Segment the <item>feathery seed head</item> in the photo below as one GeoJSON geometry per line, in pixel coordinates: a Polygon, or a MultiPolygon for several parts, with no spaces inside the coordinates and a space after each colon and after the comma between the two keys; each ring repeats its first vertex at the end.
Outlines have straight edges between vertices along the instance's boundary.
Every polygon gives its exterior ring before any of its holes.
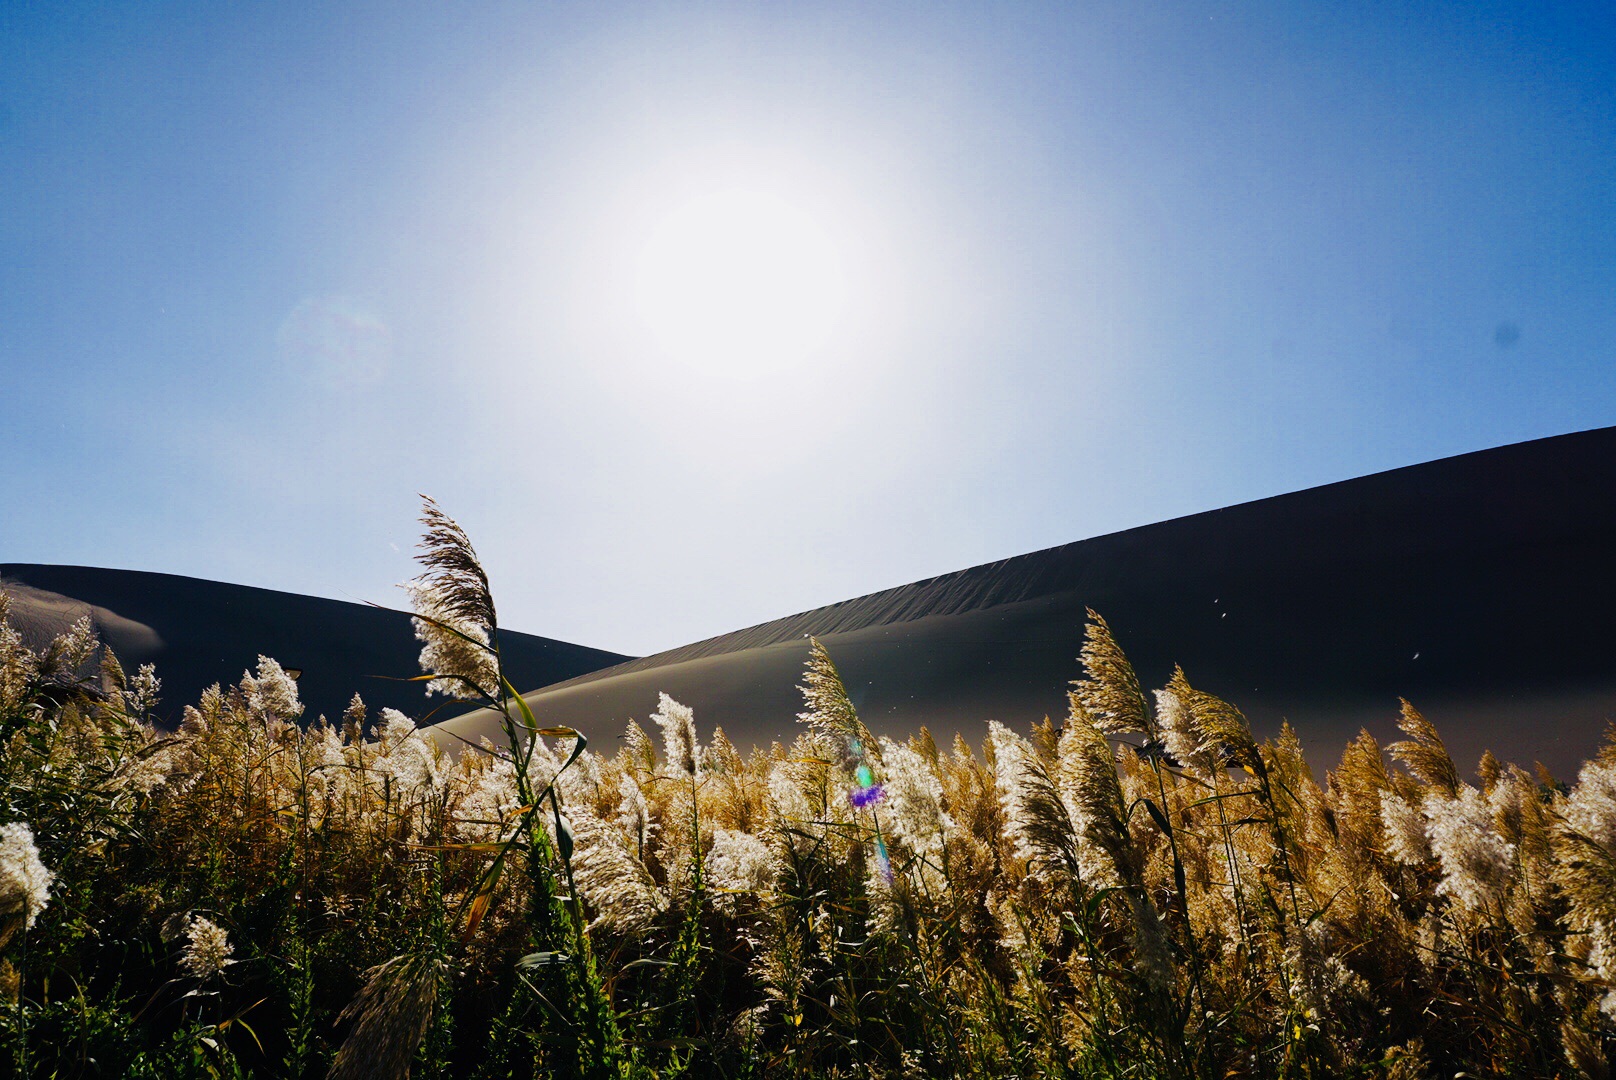
{"type": "Polygon", "coordinates": [[[918,855],[941,852],[946,835],[955,828],[949,815],[944,812],[941,801],[942,784],[931,762],[916,750],[883,737],[881,741],[882,758],[886,775],[884,783],[888,806],[883,823],[893,836],[918,855]]]}
{"type": "Polygon", "coordinates": [[[635,853],[643,853],[653,838],[657,827],[653,819],[642,789],[633,776],[625,772],[620,775],[618,786],[618,808],[614,819],[617,826],[628,839],[635,853]]]}
{"type": "Polygon", "coordinates": [[[487,576],[464,530],[424,494],[421,523],[426,526],[416,559],[425,572],[403,586],[409,592],[416,617],[413,622],[417,638],[425,644],[419,660],[425,674],[442,676],[429,682],[426,691],[464,700],[498,696],[500,690],[497,658],[491,645],[496,633],[497,618],[487,576]]]}
{"type": "Polygon", "coordinates": [[[190,976],[204,982],[220,974],[232,963],[231,957],[233,950],[226,931],[205,917],[193,916],[186,922],[184,931],[187,941],[179,962],[181,968],[190,976]]]}
{"type": "Polygon", "coordinates": [[[1358,850],[1385,851],[1385,830],[1382,820],[1382,795],[1391,787],[1378,742],[1364,729],[1345,749],[1339,767],[1327,778],[1336,803],[1337,817],[1342,833],[1358,850]]]}
{"type": "Polygon", "coordinates": [[[1399,726],[1410,738],[1391,744],[1387,749],[1390,754],[1404,764],[1411,774],[1433,791],[1451,797],[1455,796],[1459,787],[1458,772],[1435,727],[1408,700],[1402,700],[1399,726]]]}
{"type": "Polygon", "coordinates": [[[38,670],[42,675],[64,681],[72,680],[93,654],[99,645],[90,617],[86,615],[75,621],[69,629],[52,640],[38,660],[38,670]]]}
{"type": "Polygon", "coordinates": [[[46,906],[54,876],[43,864],[30,826],[22,821],[0,825],[0,924],[19,918],[25,929],[32,927],[38,915],[46,906]]]}
{"type": "MultiPolygon", "coordinates": [[[[1188,729],[1198,740],[1201,754],[1220,764],[1260,771],[1263,767],[1262,757],[1247,721],[1238,708],[1216,696],[1193,688],[1187,681],[1182,669],[1176,669],[1169,689],[1187,715],[1188,729]]],[[[1175,723],[1184,723],[1180,717],[1175,723]]]]}
{"type": "Polygon", "coordinates": [[[398,710],[389,707],[382,709],[376,735],[377,746],[385,753],[390,753],[410,737],[416,731],[416,725],[408,716],[398,710]]]}
{"type": "Polygon", "coordinates": [[[135,717],[144,717],[157,707],[162,683],[156,674],[155,664],[150,663],[142,663],[133,677],[129,679],[123,696],[125,709],[128,714],[135,717]]]}
{"type": "Polygon", "coordinates": [[[1030,742],[997,721],[990,721],[984,748],[990,764],[1002,811],[1004,836],[1019,859],[1031,862],[1036,872],[1047,856],[1053,856],[1056,863],[1069,865],[1076,864],[1071,847],[1071,824],[1063,806],[1056,815],[1049,799],[1059,802],[1030,742]],[[1054,818],[1034,824],[1034,816],[1054,818]]]}
{"type": "Polygon", "coordinates": [[[851,759],[873,750],[875,740],[858,716],[837,668],[823,645],[815,638],[811,638],[809,658],[805,667],[804,680],[799,687],[808,710],[798,715],[798,719],[827,737],[851,759]]]}
{"type": "Polygon", "coordinates": [[[1495,785],[1504,774],[1504,767],[1490,749],[1484,752],[1477,766],[1477,776],[1482,780],[1482,790],[1484,794],[1491,794],[1495,785]]]}
{"type": "Polygon", "coordinates": [[[801,831],[805,827],[828,817],[831,811],[828,796],[828,771],[820,756],[826,752],[821,736],[811,735],[796,742],[789,757],[771,764],[767,781],[767,800],[772,813],[787,832],[801,831]]]}
{"type": "Polygon", "coordinates": [[[1218,767],[1217,752],[1207,745],[1186,698],[1193,701],[1195,693],[1189,685],[1181,667],[1175,667],[1174,675],[1166,688],[1155,691],[1157,706],[1156,713],[1160,737],[1169,755],[1181,766],[1203,777],[1209,777],[1218,767]]]}
{"type": "Polygon", "coordinates": [[[418,661],[424,674],[438,676],[427,683],[427,692],[465,700],[498,697],[499,673],[497,659],[490,645],[489,627],[466,619],[457,611],[442,582],[423,576],[401,586],[409,593],[415,616],[412,620],[416,638],[424,644],[418,661]]]}
{"type": "Polygon", "coordinates": [[[299,699],[297,684],[275,659],[261,655],[258,659],[257,676],[244,672],[240,687],[249,709],[257,716],[291,722],[303,714],[304,707],[299,699]]]}
{"type": "Polygon", "coordinates": [[[126,756],[121,781],[127,788],[147,796],[168,781],[176,766],[178,757],[182,751],[181,744],[158,739],[150,729],[143,732],[143,744],[134,749],[126,756]]]}
{"type": "Polygon", "coordinates": [[[630,720],[623,736],[623,744],[620,759],[625,770],[648,775],[655,772],[656,754],[653,742],[637,722],[630,720]]]}
{"type": "Polygon", "coordinates": [[[698,743],[692,709],[678,702],[664,692],[659,697],[659,710],[650,717],[663,729],[664,753],[666,766],[676,774],[695,776],[701,765],[702,752],[698,743]]]}
{"type": "Polygon", "coordinates": [[[397,710],[383,708],[377,738],[377,745],[382,754],[373,766],[379,774],[391,778],[395,794],[407,804],[420,804],[425,796],[441,788],[449,767],[448,759],[432,744],[420,736],[414,721],[397,710]]]}
{"type": "Polygon", "coordinates": [[[100,661],[102,686],[103,691],[111,695],[121,695],[127,686],[128,680],[121,663],[111,648],[104,649],[100,661]]]}
{"type": "MultiPolygon", "coordinates": [[[[595,913],[590,928],[625,934],[638,934],[649,931],[657,916],[668,907],[667,897],[656,885],[640,856],[638,845],[631,849],[622,831],[603,820],[581,803],[571,803],[569,813],[561,818],[572,838],[572,850],[569,857],[573,877],[582,898],[595,913]]],[[[558,838],[560,848],[565,852],[565,842],[558,838]]],[[[553,821],[547,819],[547,825],[553,829],[553,821]]]]}
{"type": "Polygon", "coordinates": [[[471,842],[496,842],[506,838],[509,826],[522,804],[519,797],[514,764],[509,757],[493,754],[482,756],[464,754],[460,760],[463,787],[456,808],[457,826],[463,838],[471,842]]]}
{"type": "Polygon", "coordinates": [[[1368,984],[1345,964],[1332,948],[1335,944],[1325,921],[1316,920],[1309,923],[1286,943],[1281,963],[1286,975],[1291,999],[1302,1016],[1313,1025],[1328,1020],[1343,1001],[1366,1000],[1370,993],[1368,984]]]}
{"type": "Polygon", "coordinates": [[[21,706],[38,666],[38,657],[24,642],[20,632],[10,624],[10,596],[0,588],[0,710],[8,710],[21,706]]]}
{"type": "Polygon", "coordinates": [[[1134,927],[1134,966],[1136,971],[1152,989],[1159,993],[1169,991],[1175,982],[1175,969],[1168,935],[1155,906],[1142,890],[1130,889],[1125,894],[1134,927]]]}
{"type": "Polygon", "coordinates": [[[1616,760],[1601,760],[1585,764],[1580,773],[1578,783],[1564,803],[1561,812],[1566,824],[1586,837],[1616,854],[1616,760]]]}
{"type": "Polygon", "coordinates": [[[426,570],[417,580],[430,588],[436,599],[439,611],[446,621],[456,626],[474,626],[488,632],[497,627],[497,618],[487,576],[466,532],[428,496],[422,495],[423,511],[420,521],[427,528],[418,546],[422,552],[415,558],[426,570]]]}
{"type": "Polygon", "coordinates": [[[773,887],[778,871],[778,864],[773,852],[764,841],[744,831],[719,828],[714,830],[712,844],[704,859],[703,876],[708,887],[714,891],[713,903],[721,912],[731,915],[736,913],[744,899],[769,892],[773,887]]]}
{"type": "MultiPolygon", "coordinates": [[[[1577,786],[1561,806],[1560,821],[1552,836],[1555,863],[1553,877],[1570,905],[1568,920],[1575,929],[1592,934],[1601,948],[1600,957],[1608,969],[1602,977],[1616,985],[1616,757],[1606,756],[1583,766],[1577,786]]],[[[1611,1014],[1616,1019],[1616,989],[1610,994],[1611,1014]]]]}
{"type": "Polygon", "coordinates": [[[1425,826],[1425,820],[1419,809],[1408,802],[1395,792],[1388,790],[1380,792],[1380,817],[1385,839],[1385,853],[1404,866],[1420,866],[1430,860],[1432,854],[1425,826]]]}
{"type": "Polygon", "coordinates": [[[367,715],[367,708],[359,693],[355,692],[352,696],[344,711],[342,719],[341,738],[346,744],[353,745],[359,743],[364,737],[367,715]]]}
{"type": "Polygon", "coordinates": [[[1474,788],[1464,784],[1452,798],[1434,791],[1426,796],[1423,806],[1431,848],[1440,861],[1443,876],[1437,891],[1453,898],[1471,911],[1484,911],[1501,899],[1512,878],[1515,845],[1508,843],[1497,831],[1492,810],[1484,796],[1474,788]]]}
{"type": "Polygon", "coordinates": [[[1156,726],[1137,676],[1104,619],[1091,609],[1087,609],[1089,623],[1080,657],[1086,673],[1085,679],[1074,681],[1069,697],[1076,713],[1079,704],[1103,732],[1119,734],[1142,731],[1153,739],[1157,738],[1156,726]]]}
{"type": "Polygon", "coordinates": [[[715,727],[708,744],[702,751],[702,767],[706,772],[732,776],[738,775],[744,767],[744,763],[739,752],[724,733],[721,727],[715,727]]]}
{"type": "Polygon", "coordinates": [[[339,1018],[355,1021],[328,1074],[328,1080],[407,1080],[411,1061],[427,1031],[436,1008],[440,982],[447,976],[447,965],[438,957],[419,954],[408,954],[395,957],[365,972],[366,983],[339,1018]]]}
{"type": "Polygon", "coordinates": [[[1102,729],[1095,725],[1074,720],[1068,723],[1060,745],[1061,774],[1059,787],[1077,835],[1077,854],[1085,876],[1094,882],[1135,887],[1140,884],[1139,867],[1125,823],[1124,800],[1114,752],[1102,729]]]}

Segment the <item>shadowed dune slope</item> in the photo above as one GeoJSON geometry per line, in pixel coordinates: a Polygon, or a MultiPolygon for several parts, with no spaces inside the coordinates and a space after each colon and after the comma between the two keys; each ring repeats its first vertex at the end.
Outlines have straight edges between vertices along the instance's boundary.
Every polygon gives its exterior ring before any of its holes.
{"type": "MultiPolygon", "coordinates": [[[[1086,540],[890,589],[594,672],[526,695],[543,723],[576,726],[607,751],[627,720],[649,715],[661,690],[694,707],[703,732],[718,724],[741,746],[792,738],[807,634],[821,638],[838,664],[861,714],[875,731],[902,736],[926,724],[940,740],[960,731],[975,739],[989,718],[1023,728],[1044,715],[1064,714],[1066,683],[1077,676],[1086,606],[1106,616],[1147,686],[1163,685],[1177,661],[1194,684],[1239,704],[1264,736],[1288,717],[1311,750],[1333,756],[1364,725],[1382,739],[1394,737],[1399,695],[1408,697],[1438,724],[1462,768],[1471,768],[1484,747],[1524,764],[1540,760],[1564,776],[1594,752],[1616,708],[1616,429],[1601,429],[1458,456],[1086,540]]],[[[473,713],[440,726],[446,735],[498,736],[490,715],[473,713]]]]}
{"type": "MultiPolygon", "coordinates": [[[[297,683],[310,720],[322,712],[335,721],[357,690],[373,710],[390,706],[418,718],[439,707],[447,714],[464,711],[464,704],[425,695],[422,684],[403,681],[419,674],[419,649],[408,614],[359,604],[158,573],[56,565],[0,564],[0,585],[12,596],[11,620],[31,645],[41,645],[86,614],[129,672],[145,661],[154,663],[163,682],[161,714],[171,722],[213,682],[232,683],[263,654],[302,671],[297,683]]],[[[544,685],[624,661],[624,655],[505,630],[500,635],[502,655],[515,685],[544,685]]]]}

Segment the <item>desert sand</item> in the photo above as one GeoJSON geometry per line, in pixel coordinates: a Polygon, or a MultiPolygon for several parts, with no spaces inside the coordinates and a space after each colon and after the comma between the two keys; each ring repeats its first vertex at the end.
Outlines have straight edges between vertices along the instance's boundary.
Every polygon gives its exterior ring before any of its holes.
{"type": "MultiPolygon", "coordinates": [[[[1240,705],[1260,735],[1272,735],[1289,718],[1313,756],[1332,757],[1363,726],[1383,740],[1394,738],[1399,696],[1409,698],[1438,725],[1458,761],[1468,769],[1488,746],[1507,761],[1543,762],[1566,780],[1595,751],[1616,708],[1616,429],[1606,428],[1458,456],[1111,534],[952,573],[791,616],[573,678],[526,695],[543,724],[576,726],[606,751],[631,717],[644,722],[663,690],[692,707],[704,732],[720,725],[740,747],[793,738],[800,698],[796,689],[810,634],[826,643],[864,717],[875,731],[901,736],[927,725],[941,742],[959,730],[975,741],[990,718],[1022,729],[1045,715],[1063,715],[1067,682],[1078,676],[1086,607],[1105,615],[1147,687],[1161,686],[1181,663],[1192,683],[1240,705]]],[[[441,725],[446,741],[498,735],[492,714],[474,713],[441,725]]]]}
{"type": "MultiPolygon", "coordinates": [[[[574,726],[606,750],[630,719],[645,720],[663,690],[694,708],[703,731],[720,725],[742,747],[792,739],[809,635],[826,643],[866,721],[877,731],[903,737],[925,724],[941,740],[959,731],[976,740],[990,718],[1018,727],[1065,712],[1065,686],[1076,677],[1087,607],[1104,614],[1148,687],[1162,685],[1180,663],[1194,684],[1236,703],[1264,736],[1288,719],[1315,754],[1331,755],[1363,726],[1383,740],[1393,738],[1399,697],[1407,697],[1436,722],[1461,764],[1472,764],[1484,748],[1525,765],[1540,760],[1565,779],[1598,747],[1616,702],[1616,427],[1458,456],[1072,543],[893,588],[638,659],[532,635],[501,631],[507,668],[544,724],[574,726]]],[[[65,566],[0,564],[0,578],[14,595],[12,618],[31,640],[43,641],[86,613],[126,666],[156,662],[170,720],[209,683],[234,680],[263,652],[298,670],[309,716],[339,714],[352,693],[439,724],[443,745],[500,736],[493,715],[426,697],[413,677],[418,649],[406,614],[356,604],[162,574],[65,566]]]]}

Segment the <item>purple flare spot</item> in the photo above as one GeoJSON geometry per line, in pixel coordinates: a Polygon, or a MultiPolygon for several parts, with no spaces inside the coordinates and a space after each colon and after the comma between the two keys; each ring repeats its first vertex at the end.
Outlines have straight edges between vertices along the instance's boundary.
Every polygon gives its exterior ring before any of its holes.
{"type": "Polygon", "coordinates": [[[849,798],[853,807],[857,809],[864,809],[879,801],[884,795],[884,788],[879,784],[874,784],[867,787],[856,789],[850,793],[849,798]]]}

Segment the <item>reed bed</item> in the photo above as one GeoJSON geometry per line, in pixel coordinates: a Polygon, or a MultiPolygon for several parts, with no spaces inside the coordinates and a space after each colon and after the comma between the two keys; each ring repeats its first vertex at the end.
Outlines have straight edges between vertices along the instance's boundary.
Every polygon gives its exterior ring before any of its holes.
{"type": "Polygon", "coordinates": [[[903,742],[871,733],[851,706],[831,656],[815,641],[803,679],[805,706],[795,741],[744,752],[669,697],[605,753],[531,715],[500,672],[492,594],[467,536],[429,500],[420,578],[411,585],[428,686],[499,710],[505,740],[448,754],[403,715],[353,702],[341,718],[305,718],[295,683],[271,658],[190,706],[173,732],[151,723],[161,684],[149,667],[129,675],[82,624],[42,651],[28,650],[0,613],[0,1065],[19,1076],[196,1077],[1605,1077],[1616,1026],[1616,741],[1567,784],[1487,757],[1465,775],[1414,706],[1402,703],[1403,740],[1383,748],[1364,732],[1328,772],[1313,769],[1294,730],[1259,742],[1236,707],[1196,689],[1183,672],[1147,693],[1104,620],[1091,614],[1067,716],[940,747],[926,730],[903,742]]]}

